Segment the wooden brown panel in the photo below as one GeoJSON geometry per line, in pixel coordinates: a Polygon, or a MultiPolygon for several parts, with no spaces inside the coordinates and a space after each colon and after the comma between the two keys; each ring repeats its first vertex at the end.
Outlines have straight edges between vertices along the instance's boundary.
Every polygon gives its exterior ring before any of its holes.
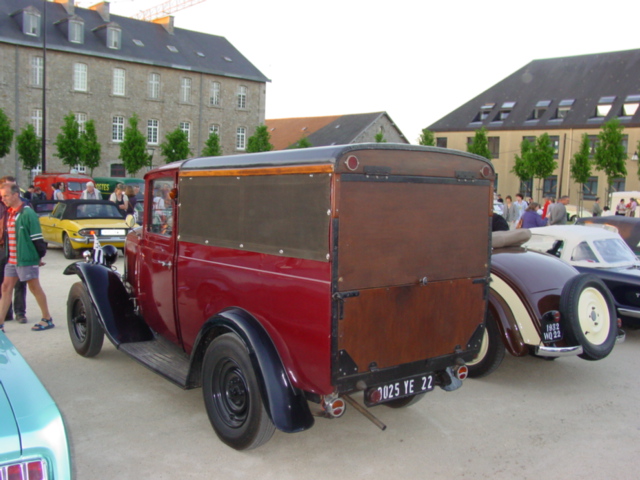
{"type": "Polygon", "coordinates": [[[488,276],[490,218],[489,185],[394,182],[339,181],[338,214],[339,222],[338,291],[344,291],[386,286],[416,284],[426,277],[429,282],[462,278],[488,276]]]}
{"type": "Polygon", "coordinates": [[[483,284],[473,284],[470,279],[432,283],[426,286],[411,286],[376,289],[361,291],[359,296],[343,299],[343,319],[339,321],[339,333],[338,348],[347,352],[357,365],[359,373],[368,371],[373,361],[379,369],[454,353],[457,346],[464,350],[474,331],[484,320],[483,284]]]}

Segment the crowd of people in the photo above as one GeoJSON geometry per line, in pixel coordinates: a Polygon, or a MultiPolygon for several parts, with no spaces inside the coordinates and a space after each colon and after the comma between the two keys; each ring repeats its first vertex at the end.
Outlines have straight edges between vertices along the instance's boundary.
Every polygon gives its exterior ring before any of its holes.
{"type": "Polygon", "coordinates": [[[536,202],[530,197],[525,200],[524,196],[519,192],[515,197],[515,202],[509,194],[503,200],[500,194],[496,194],[494,213],[500,215],[505,219],[509,229],[542,227],[548,225],[562,225],[567,223],[567,215],[566,206],[569,202],[570,197],[565,195],[560,197],[557,201],[552,197],[547,197],[543,206],[536,202]]]}

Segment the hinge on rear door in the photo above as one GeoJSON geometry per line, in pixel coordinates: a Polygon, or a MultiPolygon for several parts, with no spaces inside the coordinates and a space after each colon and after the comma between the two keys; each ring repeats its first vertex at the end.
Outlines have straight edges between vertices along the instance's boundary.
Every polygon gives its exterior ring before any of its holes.
{"type": "Polygon", "coordinates": [[[344,310],[343,306],[344,302],[343,300],[346,298],[356,297],[360,295],[360,291],[351,291],[349,292],[335,292],[332,296],[333,299],[337,301],[338,307],[338,319],[342,321],[344,314],[344,310]]]}

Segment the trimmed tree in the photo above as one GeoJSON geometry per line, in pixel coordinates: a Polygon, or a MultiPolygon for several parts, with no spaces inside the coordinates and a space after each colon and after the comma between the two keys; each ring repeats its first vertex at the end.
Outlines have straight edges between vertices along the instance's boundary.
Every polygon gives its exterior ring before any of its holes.
{"type": "Polygon", "coordinates": [[[74,114],[70,113],[64,117],[64,122],[55,142],[56,150],[55,156],[61,159],[62,163],[70,168],[74,167],[80,163],[80,154],[81,146],[79,126],[74,114]]]}
{"type": "Polygon", "coordinates": [[[424,129],[423,129],[421,134],[418,139],[418,141],[419,145],[430,146],[435,146],[436,144],[434,132],[431,131],[426,128],[424,129]]]}
{"type": "Polygon", "coordinates": [[[384,136],[383,132],[378,132],[380,133],[375,134],[374,139],[376,143],[387,143],[387,141],[384,137],[384,136]]]}
{"type": "Polygon", "coordinates": [[[16,148],[20,162],[21,161],[24,169],[29,171],[35,169],[40,164],[42,143],[41,139],[36,135],[34,126],[31,124],[27,124],[26,126],[16,138],[16,148]]]}
{"type": "Polygon", "coordinates": [[[177,128],[173,131],[168,133],[165,137],[165,141],[161,143],[160,147],[161,153],[165,158],[166,163],[170,163],[176,161],[183,160],[190,157],[192,153],[189,147],[189,142],[187,134],[179,128],[177,128]]]}
{"type": "Polygon", "coordinates": [[[515,155],[515,161],[514,166],[510,172],[513,173],[518,177],[521,183],[525,183],[533,178],[533,174],[531,166],[532,164],[532,152],[534,148],[534,144],[525,138],[521,143],[520,148],[521,150],[520,155],[515,155]]]}
{"type": "Polygon", "coordinates": [[[483,127],[480,129],[475,131],[474,139],[467,145],[467,152],[475,154],[481,156],[489,160],[493,158],[490,150],[488,144],[487,130],[483,127]]]}
{"type": "Polygon", "coordinates": [[[595,150],[594,163],[597,170],[604,172],[607,178],[607,204],[609,204],[613,180],[619,177],[624,177],[627,175],[626,162],[627,155],[622,143],[623,139],[623,133],[624,128],[616,117],[602,125],[600,133],[598,135],[598,143],[595,150]]]}
{"type": "Polygon", "coordinates": [[[125,128],[123,140],[120,145],[120,153],[118,158],[122,160],[126,172],[134,175],[142,168],[150,165],[150,156],[147,152],[146,147],[146,137],[139,131],[138,126],[139,118],[135,113],[129,120],[129,125],[125,128]]]}
{"type": "Polygon", "coordinates": [[[309,141],[307,137],[303,137],[295,143],[288,147],[290,149],[310,148],[312,145],[310,141],[309,141]]]}
{"type": "Polygon", "coordinates": [[[0,158],[3,158],[10,153],[11,145],[13,140],[14,132],[10,125],[10,121],[2,109],[0,107],[0,158]]]}
{"type": "Polygon", "coordinates": [[[530,168],[533,178],[537,178],[539,180],[538,187],[538,201],[540,201],[542,195],[543,185],[542,183],[544,179],[553,174],[558,166],[557,162],[554,158],[554,149],[548,134],[544,133],[536,139],[535,145],[533,147],[530,158],[531,161],[530,168]]]}
{"type": "Polygon", "coordinates": [[[207,140],[206,140],[204,148],[202,152],[202,156],[208,156],[206,157],[215,156],[222,156],[222,148],[221,150],[219,135],[215,132],[211,132],[207,140]]]}
{"type": "Polygon", "coordinates": [[[249,153],[270,151],[274,148],[270,141],[270,135],[267,129],[267,125],[261,125],[256,128],[254,135],[248,138],[246,151],[249,153]]]}
{"type": "Polygon", "coordinates": [[[92,177],[94,169],[99,166],[101,157],[101,144],[98,142],[94,119],[86,121],[85,127],[85,131],[80,133],[80,157],[79,161],[80,165],[90,169],[92,177]]]}
{"type": "Polygon", "coordinates": [[[579,149],[574,155],[571,161],[570,173],[573,180],[581,185],[578,202],[578,211],[582,211],[583,198],[584,192],[584,186],[590,178],[592,162],[589,158],[590,150],[590,143],[588,133],[583,133],[579,149]]]}

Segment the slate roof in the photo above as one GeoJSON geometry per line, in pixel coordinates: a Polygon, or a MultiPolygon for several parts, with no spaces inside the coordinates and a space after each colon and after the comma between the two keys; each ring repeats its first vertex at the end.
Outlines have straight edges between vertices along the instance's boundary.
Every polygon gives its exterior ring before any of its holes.
{"type": "Polygon", "coordinates": [[[386,116],[391,124],[395,126],[400,136],[405,138],[401,131],[395,125],[386,112],[374,112],[370,113],[317,117],[303,117],[283,119],[266,119],[265,123],[271,136],[270,141],[276,150],[287,148],[305,136],[314,147],[318,146],[341,145],[353,143],[376,121],[382,116],[386,116]]]}
{"type": "MultiPolygon", "coordinates": [[[[261,82],[270,81],[253,65],[224,37],[175,28],[172,36],[162,25],[110,14],[109,22],[105,22],[97,11],[75,7],[74,14],[84,20],[84,44],[70,43],[62,28],[57,23],[70,17],[62,4],[48,2],[46,14],[47,49],[106,58],[194,71],[261,82]],[[110,22],[115,23],[121,28],[122,36],[121,49],[115,50],[107,47],[103,38],[93,30],[110,22]],[[173,54],[166,46],[171,45],[177,48],[178,52],[173,54]],[[145,46],[139,46],[134,43],[134,39],[141,41],[145,46]],[[205,56],[200,56],[197,52],[201,52],[205,56]]],[[[0,42],[42,48],[42,31],[39,37],[23,34],[17,19],[11,15],[30,6],[34,7],[40,12],[42,25],[44,0],[0,0],[0,42]]]]}
{"type": "Polygon", "coordinates": [[[632,117],[622,117],[623,103],[640,102],[640,49],[624,51],[547,59],[533,61],[428,127],[433,132],[477,130],[483,126],[492,131],[502,130],[586,128],[598,128],[613,117],[619,117],[625,127],[640,126],[640,107],[632,117]],[[596,117],[596,108],[604,97],[614,97],[609,113],[604,117],[596,117]],[[574,100],[570,110],[564,119],[556,118],[558,107],[563,100],[574,100]],[[532,112],[540,102],[549,102],[545,112],[538,120],[532,118],[532,112]],[[497,120],[504,105],[509,102],[516,102],[507,118],[501,122],[497,120]],[[492,108],[486,108],[487,118],[480,120],[479,115],[484,104],[492,108]]]}

